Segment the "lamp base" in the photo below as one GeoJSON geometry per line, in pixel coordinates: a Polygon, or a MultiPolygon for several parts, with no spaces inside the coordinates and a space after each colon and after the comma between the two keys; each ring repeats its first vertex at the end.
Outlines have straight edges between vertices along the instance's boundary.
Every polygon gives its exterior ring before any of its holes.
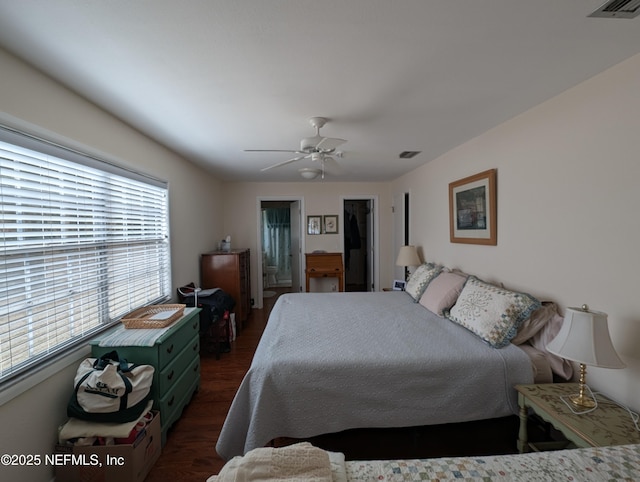
{"type": "Polygon", "coordinates": [[[593,408],[596,406],[596,402],[590,397],[586,397],[582,394],[571,396],[570,395],[569,399],[575,406],[582,409],[586,408],[587,409],[593,408]]]}
{"type": "Polygon", "coordinates": [[[585,394],[587,392],[592,395],[594,395],[586,384],[586,364],[580,363],[579,391],[577,395],[573,395],[568,398],[572,403],[572,404],[581,409],[593,409],[597,404],[594,398],[591,397],[585,394]]]}

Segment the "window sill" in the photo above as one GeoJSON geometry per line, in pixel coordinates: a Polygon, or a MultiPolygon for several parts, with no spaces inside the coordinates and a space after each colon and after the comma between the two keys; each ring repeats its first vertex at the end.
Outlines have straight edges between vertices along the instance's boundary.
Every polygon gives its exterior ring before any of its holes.
{"type": "MultiPolygon", "coordinates": [[[[37,371],[30,371],[14,380],[6,382],[0,389],[0,407],[47,379],[69,366],[80,361],[90,355],[90,348],[86,343],[60,356],[46,364],[38,365],[37,371]]],[[[70,384],[69,390],[72,389],[70,384]]]]}

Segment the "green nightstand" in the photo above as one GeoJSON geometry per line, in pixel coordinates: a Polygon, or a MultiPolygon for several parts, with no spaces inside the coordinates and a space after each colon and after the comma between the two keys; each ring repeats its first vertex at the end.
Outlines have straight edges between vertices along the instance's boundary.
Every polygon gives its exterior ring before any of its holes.
{"type": "Polygon", "coordinates": [[[529,409],[558,430],[572,443],[577,447],[598,447],[636,443],[640,443],[640,432],[636,429],[628,411],[621,407],[602,395],[597,394],[598,406],[594,411],[580,415],[573,413],[561,398],[578,392],[578,383],[557,383],[548,384],[516,385],[520,410],[520,426],[517,445],[520,453],[526,452],[530,448],[537,449],[539,448],[528,443],[527,424],[529,409]]]}

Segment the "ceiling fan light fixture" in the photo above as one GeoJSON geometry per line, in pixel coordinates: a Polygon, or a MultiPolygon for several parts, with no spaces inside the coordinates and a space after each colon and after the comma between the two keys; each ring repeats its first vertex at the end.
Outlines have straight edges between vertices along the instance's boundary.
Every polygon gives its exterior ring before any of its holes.
{"type": "Polygon", "coordinates": [[[300,175],[304,178],[310,180],[317,178],[319,174],[320,175],[322,171],[320,169],[310,168],[303,168],[299,169],[299,171],[300,175]]]}

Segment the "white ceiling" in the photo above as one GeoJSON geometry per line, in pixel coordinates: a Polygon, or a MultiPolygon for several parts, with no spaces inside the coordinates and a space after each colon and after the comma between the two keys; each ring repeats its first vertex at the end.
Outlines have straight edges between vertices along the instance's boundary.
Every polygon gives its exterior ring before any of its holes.
{"type": "Polygon", "coordinates": [[[245,153],[244,149],[298,149],[300,139],[315,134],[307,119],[323,115],[331,120],[321,131],[322,136],[346,138],[340,163],[350,174],[326,179],[345,181],[376,181],[393,179],[640,51],[640,19],[588,18],[603,0],[70,0],[0,0],[0,45],[170,149],[209,168],[224,180],[299,181],[298,168],[316,166],[308,159],[264,172],[259,170],[294,156],[288,153],[245,153]],[[412,160],[399,159],[399,153],[408,149],[423,152],[412,160]]]}

